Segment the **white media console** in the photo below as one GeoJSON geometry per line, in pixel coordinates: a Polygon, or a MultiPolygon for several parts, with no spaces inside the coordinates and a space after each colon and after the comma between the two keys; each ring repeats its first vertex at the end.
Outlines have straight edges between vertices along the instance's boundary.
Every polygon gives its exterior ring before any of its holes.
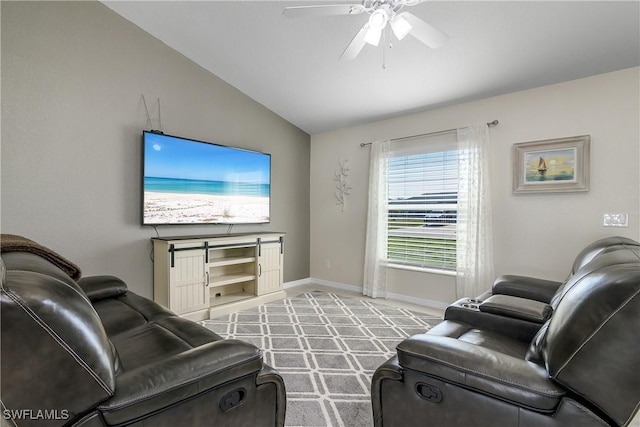
{"type": "Polygon", "coordinates": [[[202,320],[237,309],[241,305],[249,302],[255,304],[280,299],[286,296],[283,290],[284,233],[272,232],[263,233],[241,233],[199,236],[181,236],[152,238],[154,255],[154,301],[191,320],[202,320]]]}

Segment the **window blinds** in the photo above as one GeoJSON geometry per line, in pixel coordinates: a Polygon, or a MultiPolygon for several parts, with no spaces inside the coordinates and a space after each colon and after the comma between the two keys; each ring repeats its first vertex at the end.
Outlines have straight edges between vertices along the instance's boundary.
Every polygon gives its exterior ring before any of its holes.
{"type": "Polygon", "coordinates": [[[388,261],[392,263],[445,270],[456,270],[456,235],[458,172],[458,155],[455,132],[446,134],[420,138],[395,144],[387,164],[388,174],[388,261]]]}

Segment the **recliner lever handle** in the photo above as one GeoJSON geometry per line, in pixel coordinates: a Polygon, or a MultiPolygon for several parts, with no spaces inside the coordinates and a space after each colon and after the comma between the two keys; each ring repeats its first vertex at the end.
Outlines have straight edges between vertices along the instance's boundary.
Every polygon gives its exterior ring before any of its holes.
{"type": "Polygon", "coordinates": [[[222,396],[220,400],[220,408],[225,412],[226,412],[238,406],[244,402],[246,396],[246,392],[244,388],[238,388],[240,389],[233,390],[229,392],[222,396]]]}
{"type": "Polygon", "coordinates": [[[417,383],[415,387],[416,392],[420,397],[433,403],[438,403],[442,402],[443,398],[442,392],[439,388],[429,384],[423,383],[417,383]]]}

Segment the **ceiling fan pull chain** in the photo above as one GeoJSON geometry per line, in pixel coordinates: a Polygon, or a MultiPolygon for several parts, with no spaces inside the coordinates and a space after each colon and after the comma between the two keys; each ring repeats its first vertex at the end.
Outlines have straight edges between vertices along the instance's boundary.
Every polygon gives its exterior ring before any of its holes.
{"type": "Polygon", "coordinates": [[[387,32],[386,27],[385,30],[383,32],[383,37],[382,62],[382,69],[386,69],[386,61],[387,39],[386,34],[387,36],[387,32]]]}

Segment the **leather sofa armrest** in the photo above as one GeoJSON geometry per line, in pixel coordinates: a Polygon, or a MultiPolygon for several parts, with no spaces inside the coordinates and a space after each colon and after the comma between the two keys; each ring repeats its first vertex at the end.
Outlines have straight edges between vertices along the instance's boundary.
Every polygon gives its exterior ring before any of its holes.
{"type": "Polygon", "coordinates": [[[516,340],[529,343],[540,329],[541,324],[519,318],[480,311],[480,306],[481,302],[475,299],[473,303],[469,303],[469,299],[463,298],[448,306],[444,315],[444,320],[469,324],[480,329],[497,332],[501,334],[506,335],[516,340]]]}
{"type": "Polygon", "coordinates": [[[549,378],[544,367],[533,363],[486,348],[452,338],[425,334],[421,334],[406,339],[397,346],[398,358],[401,366],[469,389],[523,406],[541,411],[551,411],[556,408],[565,392],[549,378]]]}
{"type": "MultiPolygon", "coordinates": [[[[227,339],[206,344],[178,354],[159,362],[123,372],[116,380],[116,394],[98,407],[108,425],[117,425],[126,423],[188,400],[204,391],[260,371],[263,367],[261,350],[251,344],[232,339],[227,339]]],[[[212,402],[214,406],[220,402],[212,402]]]]}
{"type": "Polygon", "coordinates": [[[117,277],[106,275],[100,275],[98,276],[94,276],[84,277],[79,280],[78,283],[91,302],[103,299],[115,297],[126,293],[128,289],[126,283],[117,277]]]}
{"type": "Polygon", "coordinates": [[[382,405],[383,403],[382,384],[383,382],[388,380],[395,381],[403,381],[403,369],[398,363],[397,355],[391,358],[378,367],[374,373],[371,383],[371,397],[374,419],[374,427],[383,427],[382,405]]]}
{"type": "Polygon", "coordinates": [[[507,316],[532,322],[542,324],[550,317],[553,310],[550,305],[539,301],[523,298],[506,295],[501,295],[497,294],[490,297],[478,305],[480,311],[494,314],[502,316],[507,316]]]}
{"type": "Polygon", "coordinates": [[[259,387],[264,387],[270,384],[275,384],[277,396],[276,401],[276,419],[275,426],[285,426],[286,404],[286,390],[283,378],[278,371],[268,365],[263,365],[262,371],[257,375],[256,384],[259,387]]]}
{"type": "Polygon", "coordinates": [[[525,276],[513,275],[501,275],[494,282],[492,289],[493,294],[509,295],[522,298],[531,299],[545,303],[549,303],[559,287],[562,285],[562,282],[547,280],[525,276]]]}

